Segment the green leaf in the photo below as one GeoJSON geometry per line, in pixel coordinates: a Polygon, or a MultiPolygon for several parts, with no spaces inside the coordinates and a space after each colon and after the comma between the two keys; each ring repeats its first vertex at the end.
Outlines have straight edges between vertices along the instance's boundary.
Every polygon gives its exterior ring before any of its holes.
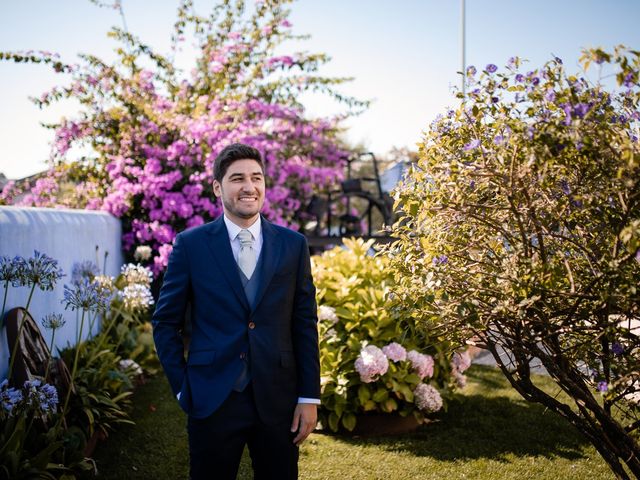
{"type": "Polygon", "coordinates": [[[389,394],[389,392],[385,389],[379,388],[373,395],[373,400],[378,403],[382,402],[388,398],[389,394]]]}
{"type": "Polygon", "coordinates": [[[371,397],[371,393],[369,389],[365,384],[359,386],[358,393],[358,398],[360,402],[361,405],[364,405],[371,397]]]}
{"type": "Polygon", "coordinates": [[[329,427],[333,432],[337,432],[338,430],[339,421],[339,417],[333,412],[331,412],[328,419],[329,427]]]}
{"type": "Polygon", "coordinates": [[[353,413],[349,412],[344,415],[341,420],[342,421],[342,425],[349,431],[353,431],[356,425],[357,420],[356,417],[353,413]]]}

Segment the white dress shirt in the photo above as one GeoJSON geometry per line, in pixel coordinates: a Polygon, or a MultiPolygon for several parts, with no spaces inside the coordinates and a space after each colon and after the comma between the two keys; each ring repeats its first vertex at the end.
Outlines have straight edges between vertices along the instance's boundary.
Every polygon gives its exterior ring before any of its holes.
{"type": "MultiPolygon", "coordinates": [[[[238,238],[238,234],[243,228],[234,223],[224,215],[223,217],[228,233],[233,255],[236,262],[238,261],[238,255],[241,248],[240,238],[238,238]]],[[[257,219],[251,226],[245,228],[252,234],[254,241],[252,248],[254,249],[256,256],[256,260],[258,260],[262,249],[263,241],[261,222],[261,218],[259,215],[257,219]]],[[[321,403],[320,399],[300,397],[298,399],[298,403],[320,404],[321,403]]]]}

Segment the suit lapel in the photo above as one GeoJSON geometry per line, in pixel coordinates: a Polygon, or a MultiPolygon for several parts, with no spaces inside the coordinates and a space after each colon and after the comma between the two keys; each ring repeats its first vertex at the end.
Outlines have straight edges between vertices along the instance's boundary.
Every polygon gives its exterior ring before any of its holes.
{"type": "Polygon", "coordinates": [[[260,255],[262,263],[262,267],[259,271],[258,290],[250,312],[253,313],[259,304],[276,270],[280,256],[281,246],[281,242],[277,231],[270,222],[266,221],[262,216],[262,227],[263,242],[260,255]]]}
{"type": "Polygon", "coordinates": [[[222,215],[216,220],[210,223],[208,228],[209,238],[207,244],[212,254],[233,291],[245,309],[249,310],[249,306],[240,278],[237,265],[234,259],[229,239],[229,235],[222,215]]]}

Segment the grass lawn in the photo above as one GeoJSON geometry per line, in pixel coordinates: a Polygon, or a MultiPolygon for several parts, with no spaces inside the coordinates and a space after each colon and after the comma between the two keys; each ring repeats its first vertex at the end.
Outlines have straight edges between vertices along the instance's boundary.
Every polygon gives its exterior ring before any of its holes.
{"type": "MultiPolygon", "coordinates": [[[[449,410],[414,433],[398,437],[356,438],[313,433],[301,448],[300,480],[324,480],[481,479],[553,480],[568,479],[610,479],[614,477],[595,449],[561,418],[539,406],[524,402],[494,368],[474,366],[468,372],[468,385],[449,405],[449,410]]],[[[188,457],[186,431],[186,418],[173,399],[165,378],[159,375],[137,390],[134,397],[135,409],[132,416],[138,425],[122,428],[99,446],[95,456],[100,478],[105,480],[138,479],[176,480],[188,478],[188,457]]],[[[246,451],[238,478],[242,480],[252,478],[249,460],[246,451]]],[[[546,389],[554,391],[555,386],[549,378],[540,376],[537,380],[546,389]]]]}

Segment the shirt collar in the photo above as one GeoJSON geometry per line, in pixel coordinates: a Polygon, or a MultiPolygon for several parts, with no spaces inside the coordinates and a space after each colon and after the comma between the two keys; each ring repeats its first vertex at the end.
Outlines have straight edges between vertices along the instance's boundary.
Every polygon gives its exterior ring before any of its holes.
{"type": "MultiPolygon", "coordinates": [[[[234,223],[223,214],[223,218],[229,235],[230,241],[236,240],[238,233],[244,228],[239,226],[234,223]]],[[[256,240],[258,239],[261,233],[261,217],[259,214],[257,219],[251,226],[247,228],[251,233],[253,235],[253,239],[256,240]]]]}

